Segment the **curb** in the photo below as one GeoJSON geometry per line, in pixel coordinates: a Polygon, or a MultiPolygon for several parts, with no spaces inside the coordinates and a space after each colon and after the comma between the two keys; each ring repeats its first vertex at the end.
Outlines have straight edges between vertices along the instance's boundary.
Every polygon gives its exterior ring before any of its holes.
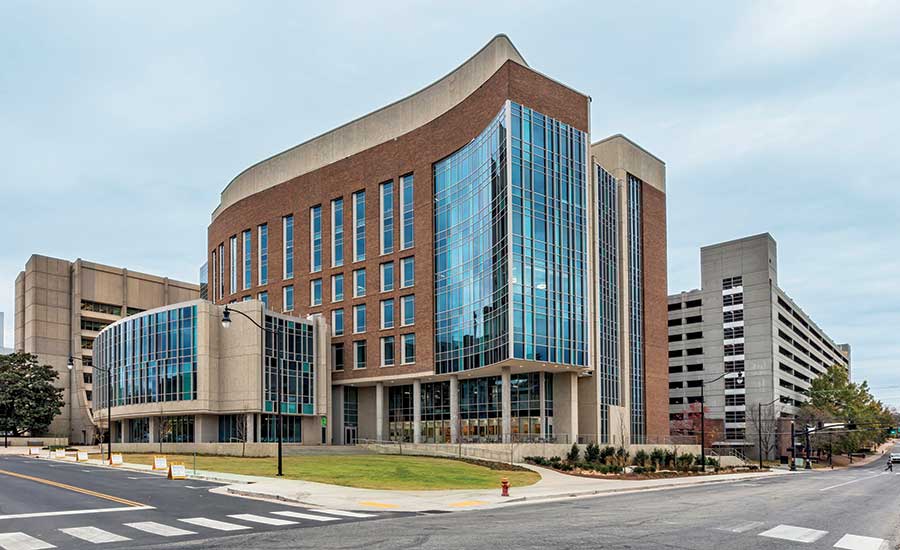
{"type": "MultiPolygon", "coordinates": [[[[598,496],[619,494],[695,487],[701,485],[721,484],[734,483],[763,478],[768,476],[759,476],[746,479],[712,479],[690,484],[676,483],[671,483],[649,487],[634,487],[614,489],[600,489],[558,493],[542,495],[516,497],[473,509],[481,510],[508,505],[591,496],[598,496]]],[[[230,494],[245,497],[268,499],[311,506],[321,506],[320,504],[278,494],[273,494],[243,490],[238,488],[226,487],[225,491],[230,494]]],[[[397,509],[391,509],[397,512],[421,512],[421,510],[397,509]]],[[[437,506],[429,508],[443,510],[446,506],[437,506]]],[[[459,508],[446,511],[464,511],[459,508]]]]}

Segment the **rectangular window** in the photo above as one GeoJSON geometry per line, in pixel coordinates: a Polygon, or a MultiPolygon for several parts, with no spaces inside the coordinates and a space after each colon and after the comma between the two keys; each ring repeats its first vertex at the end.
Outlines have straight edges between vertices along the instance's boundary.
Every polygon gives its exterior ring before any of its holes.
{"type": "Polygon", "coordinates": [[[230,269],[230,284],[229,286],[230,294],[236,293],[238,289],[238,248],[237,235],[230,237],[230,247],[229,251],[230,257],[229,261],[230,269]]]}
{"type": "Polygon", "coordinates": [[[344,275],[342,274],[332,275],[332,302],[342,301],[344,298],[344,275]]]}
{"type": "Polygon", "coordinates": [[[284,287],[283,292],[283,297],[284,311],[292,311],[294,308],[294,289],[293,285],[289,285],[284,287]]]}
{"type": "Polygon", "coordinates": [[[246,302],[247,301],[251,301],[253,296],[247,295],[242,298],[242,301],[246,302]]]}
{"type": "Polygon", "coordinates": [[[344,310],[342,309],[332,310],[332,326],[333,336],[342,336],[344,333],[344,310]]]}
{"type": "Polygon", "coordinates": [[[354,261],[364,261],[366,256],[365,251],[366,240],[365,233],[365,191],[358,191],[352,195],[353,201],[353,218],[354,240],[354,261]]]}
{"type": "Polygon", "coordinates": [[[395,341],[393,336],[381,337],[381,348],[382,366],[391,366],[395,365],[395,341]]]}
{"type": "Polygon", "coordinates": [[[366,294],[366,273],[365,269],[361,269],[353,271],[353,282],[354,286],[353,291],[353,297],[355,298],[364,297],[366,294]]]}
{"type": "Polygon", "coordinates": [[[322,268],[322,233],[321,206],[317,205],[310,209],[310,248],[311,252],[310,263],[310,272],[319,272],[322,268]]]}
{"type": "Polygon", "coordinates": [[[344,371],[344,347],[343,343],[335,343],[331,345],[333,370],[338,371],[344,371]]]}
{"type": "Polygon", "coordinates": [[[415,304],[413,295],[409,295],[401,297],[401,307],[402,325],[405,326],[412,325],[415,321],[415,304]]]}
{"type": "Polygon", "coordinates": [[[266,292],[260,292],[258,295],[258,300],[262,302],[265,308],[268,308],[268,293],[266,292]]]}
{"type": "Polygon", "coordinates": [[[381,254],[388,254],[393,252],[394,248],[394,210],[393,205],[394,201],[393,194],[393,181],[388,181],[380,185],[381,211],[380,223],[381,231],[381,254]]]}
{"type": "Polygon", "coordinates": [[[294,220],[292,215],[283,216],[283,251],[284,279],[291,279],[294,275],[294,220]]]}
{"type": "Polygon", "coordinates": [[[366,328],[366,304],[361,304],[353,307],[354,321],[354,333],[360,333],[365,332],[366,328]]]}
{"type": "Polygon", "coordinates": [[[268,281],[268,243],[267,224],[258,225],[258,273],[259,285],[266,285],[268,281]]]}
{"type": "MultiPolygon", "coordinates": [[[[211,252],[211,278],[212,300],[214,301],[218,298],[217,293],[216,277],[217,269],[217,253],[215,247],[211,252]]],[[[81,309],[84,309],[83,304],[81,309]]]]}
{"type": "Polygon", "coordinates": [[[402,340],[402,358],[401,360],[403,364],[410,364],[415,362],[415,334],[404,334],[401,336],[402,340]]]}
{"type": "Polygon", "coordinates": [[[394,327],[394,300],[391,299],[381,301],[381,329],[389,329],[394,327]]]}
{"type": "Polygon", "coordinates": [[[381,276],[381,292],[386,292],[394,290],[394,266],[393,262],[387,262],[380,265],[381,276]]]}
{"type": "Polygon", "coordinates": [[[251,287],[252,277],[252,234],[250,230],[245,230],[243,233],[243,289],[246,290],[251,287]]]}
{"type": "Polygon", "coordinates": [[[342,197],[331,201],[332,209],[332,267],[338,267],[343,266],[344,260],[344,222],[343,201],[342,197]]]}
{"type": "Polygon", "coordinates": [[[415,282],[415,266],[413,257],[409,257],[400,259],[401,269],[401,288],[407,288],[413,286],[415,282]]]}
{"type": "Polygon", "coordinates": [[[220,244],[218,248],[218,254],[219,258],[218,262],[218,266],[219,278],[218,276],[219,287],[218,289],[219,299],[223,298],[225,294],[224,263],[225,263],[224,244],[220,244]]]}
{"type": "Polygon", "coordinates": [[[353,341],[354,359],[354,369],[366,369],[366,343],[363,339],[363,341],[353,341]]]}
{"type": "Polygon", "coordinates": [[[400,209],[402,218],[401,239],[401,249],[408,249],[414,245],[414,228],[413,224],[414,216],[413,185],[413,174],[409,174],[401,177],[401,184],[400,209]]]}
{"type": "Polygon", "coordinates": [[[315,279],[310,282],[310,298],[311,306],[318,306],[322,304],[322,279],[315,279]]]}

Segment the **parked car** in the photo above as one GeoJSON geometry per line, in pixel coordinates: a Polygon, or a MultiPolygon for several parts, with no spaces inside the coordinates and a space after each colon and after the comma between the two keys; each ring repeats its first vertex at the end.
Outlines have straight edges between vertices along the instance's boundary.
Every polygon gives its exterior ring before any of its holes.
{"type": "Polygon", "coordinates": [[[900,452],[892,452],[890,455],[890,460],[893,464],[894,463],[900,462],[900,452]]]}

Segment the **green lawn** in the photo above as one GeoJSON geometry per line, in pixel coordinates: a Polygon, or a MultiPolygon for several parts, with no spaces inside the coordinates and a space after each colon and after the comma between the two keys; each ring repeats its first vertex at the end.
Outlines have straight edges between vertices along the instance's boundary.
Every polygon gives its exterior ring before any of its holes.
{"type": "MultiPolygon", "coordinates": [[[[507,477],[512,487],[520,487],[536,483],[541,478],[536,472],[496,470],[456,460],[425,457],[386,455],[317,455],[284,457],[283,464],[285,478],[372,489],[422,490],[475,489],[500,488],[500,478],[507,477]]],[[[197,455],[196,460],[196,469],[259,476],[274,476],[277,470],[276,458],[249,458],[197,455]]],[[[124,459],[128,463],[152,464],[153,454],[125,454],[124,459]]],[[[167,455],[169,462],[182,461],[189,470],[193,467],[194,459],[193,455],[167,455]]]]}

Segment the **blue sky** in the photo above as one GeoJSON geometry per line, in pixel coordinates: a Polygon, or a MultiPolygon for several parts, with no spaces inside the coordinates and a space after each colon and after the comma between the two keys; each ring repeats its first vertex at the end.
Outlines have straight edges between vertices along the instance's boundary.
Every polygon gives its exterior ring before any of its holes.
{"type": "Polygon", "coordinates": [[[14,278],[31,253],[87,259],[193,281],[204,258],[206,227],[221,190],[233,176],[250,164],[415,91],[451,70],[499,32],[507,33],[532,67],[592,96],[592,139],[622,132],[668,162],[669,287],[672,292],[698,286],[699,246],[768,230],[779,243],[779,283],[834,339],[854,345],[854,378],[869,380],[878,397],[900,406],[900,163],[900,3],[867,1],[725,2],[663,2],[632,8],[621,3],[527,2],[245,2],[23,2],[6,0],[0,10],[0,233],[0,311],[7,311],[6,342],[13,342],[14,278]]]}

